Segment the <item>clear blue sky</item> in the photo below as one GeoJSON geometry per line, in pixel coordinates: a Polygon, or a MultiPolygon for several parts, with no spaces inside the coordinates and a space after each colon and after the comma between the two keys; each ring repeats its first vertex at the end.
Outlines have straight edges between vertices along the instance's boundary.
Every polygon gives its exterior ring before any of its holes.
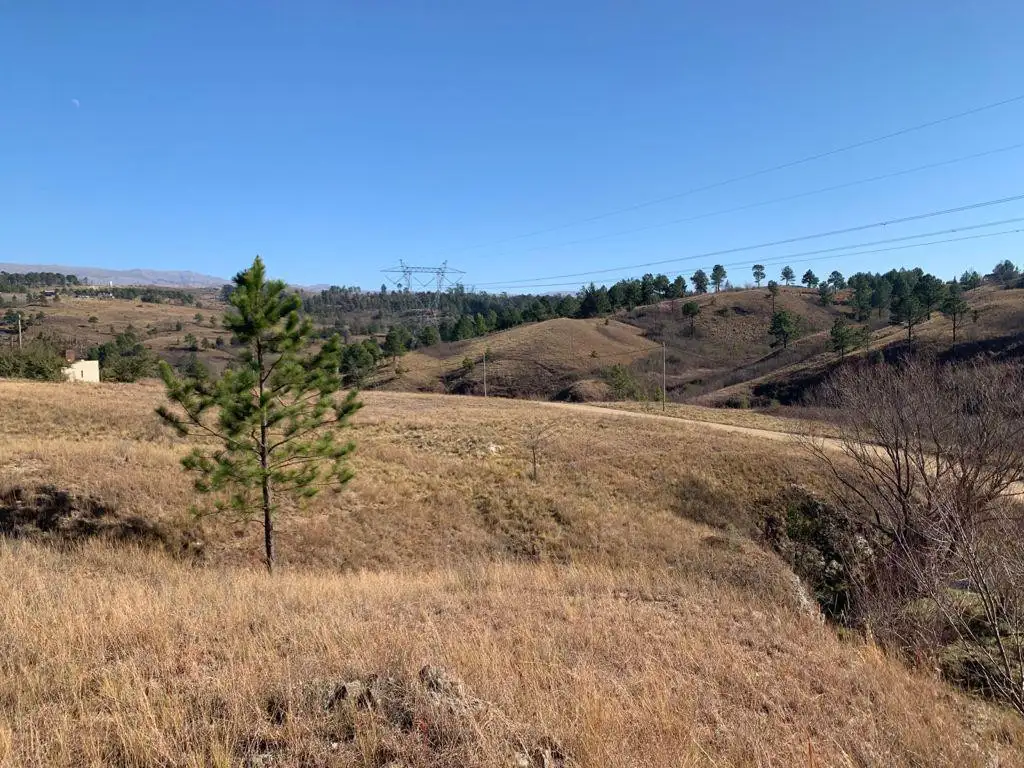
{"type": "MultiPolygon", "coordinates": [[[[461,2],[193,1],[163,2],[0,0],[0,261],[188,269],[229,277],[260,252],[274,274],[295,282],[380,286],[383,270],[403,259],[416,265],[450,264],[465,270],[465,283],[499,289],[509,281],[607,269],[818,232],[1024,193],[1024,148],[841,190],[629,234],[617,233],[1024,142],[1024,101],[779,172],[507,243],[506,238],[567,224],[991,103],[1024,94],[1024,2],[821,2],[461,2]]],[[[1024,261],[1024,233],[917,249],[811,262],[817,273],[920,264],[947,277],[971,264],[986,272],[1002,256],[1024,261]]],[[[653,269],[672,275],[704,266],[776,259],[802,251],[1024,216],[1024,201],[904,225],[653,269]]],[[[729,274],[738,283],[749,278],[749,266],[735,266],[729,274]]],[[[584,278],[540,281],[570,287],[584,278]]],[[[611,281],[636,269],[596,276],[611,281]]]]}

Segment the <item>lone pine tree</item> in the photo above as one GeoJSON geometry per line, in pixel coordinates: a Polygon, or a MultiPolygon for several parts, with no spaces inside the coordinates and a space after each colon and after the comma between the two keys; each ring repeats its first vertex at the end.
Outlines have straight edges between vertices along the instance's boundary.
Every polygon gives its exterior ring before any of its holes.
{"type": "Polygon", "coordinates": [[[340,490],[353,476],[345,460],[356,446],[338,438],[352,416],[361,406],[354,390],[339,398],[341,346],[336,334],[317,349],[312,347],[312,323],[299,315],[300,298],[287,292],[284,282],[267,279],[263,261],[258,256],[250,268],[236,275],[229,299],[232,309],[224,314],[224,327],[233,334],[237,355],[233,363],[217,380],[204,376],[179,378],[165,362],[160,367],[170,405],[157,408],[157,413],[182,436],[194,436],[200,443],[181,461],[186,470],[197,473],[195,489],[215,496],[214,510],[263,521],[265,564],[269,572],[274,566],[274,522],[277,514],[303,500],[311,498],[324,488],[340,490]]]}

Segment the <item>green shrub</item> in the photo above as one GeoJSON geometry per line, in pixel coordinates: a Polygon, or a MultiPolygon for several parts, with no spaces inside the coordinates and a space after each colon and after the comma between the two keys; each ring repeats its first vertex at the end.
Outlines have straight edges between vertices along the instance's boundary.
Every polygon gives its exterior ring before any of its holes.
{"type": "Polygon", "coordinates": [[[155,361],[152,354],[139,340],[133,331],[127,329],[124,333],[118,334],[114,342],[109,342],[89,350],[88,357],[99,360],[102,380],[122,382],[134,382],[155,372],[155,361]]]}
{"type": "Polygon", "coordinates": [[[626,365],[616,364],[603,370],[601,375],[610,388],[615,400],[645,400],[643,389],[633,372],[626,365]]]}
{"type": "Polygon", "coordinates": [[[795,489],[787,496],[785,514],[768,514],[765,519],[763,532],[766,543],[784,559],[813,592],[820,607],[827,617],[839,623],[846,623],[856,614],[858,589],[871,575],[875,548],[871,531],[867,525],[853,522],[839,510],[802,490],[795,489]]]}
{"type": "Polygon", "coordinates": [[[31,340],[24,344],[22,349],[12,349],[0,350],[0,378],[19,378],[50,381],[60,381],[64,379],[62,371],[67,364],[62,351],[63,345],[60,340],[46,337],[42,337],[31,340]]]}

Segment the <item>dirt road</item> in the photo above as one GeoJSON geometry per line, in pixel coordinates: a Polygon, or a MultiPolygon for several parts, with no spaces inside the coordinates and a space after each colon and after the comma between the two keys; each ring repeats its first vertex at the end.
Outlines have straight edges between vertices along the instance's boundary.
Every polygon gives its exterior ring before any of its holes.
{"type": "MultiPolygon", "coordinates": [[[[786,432],[682,417],[656,413],[582,404],[548,402],[536,404],[563,410],[589,413],[606,417],[627,418],[685,424],[717,431],[744,434],[759,438],[793,443],[805,441],[814,436],[809,434],[786,432]]],[[[815,440],[823,442],[825,446],[837,450],[841,449],[841,442],[833,438],[816,437],[815,440]]]]}

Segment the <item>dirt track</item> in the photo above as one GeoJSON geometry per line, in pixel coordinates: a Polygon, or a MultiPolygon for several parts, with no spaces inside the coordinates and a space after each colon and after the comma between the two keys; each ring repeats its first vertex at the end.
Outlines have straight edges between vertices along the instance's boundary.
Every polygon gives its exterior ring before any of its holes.
{"type": "MultiPolygon", "coordinates": [[[[596,415],[663,421],[679,423],[721,431],[744,434],[756,437],[787,442],[801,442],[815,436],[808,434],[794,433],[701,420],[640,411],[634,411],[593,405],[546,402],[536,404],[548,407],[587,412],[596,415]]],[[[841,442],[833,438],[814,437],[816,441],[822,441],[826,447],[838,450],[842,448],[841,442]]]]}
{"type": "MultiPolygon", "coordinates": [[[[666,421],[683,422],[689,425],[709,428],[714,430],[745,434],[766,439],[788,442],[801,442],[813,439],[815,444],[836,452],[843,452],[843,443],[839,439],[816,436],[812,434],[794,433],[719,423],[653,413],[642,412],[582,404],[543,403],[548,406],[582,410],[592,413],[666,421]]],[[[1015,483],[1006,490],[1009,495],[1024,497],[1024,483],[1015,483]]],[[[876,448],[877,452],[882,455],[881,448],[876,448]]]]}

